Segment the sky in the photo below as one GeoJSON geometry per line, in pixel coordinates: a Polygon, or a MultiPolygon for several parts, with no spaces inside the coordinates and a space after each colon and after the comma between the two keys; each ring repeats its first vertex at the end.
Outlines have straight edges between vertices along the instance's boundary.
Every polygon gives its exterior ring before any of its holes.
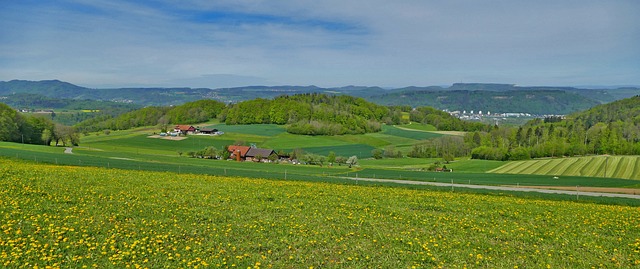
{"type": "Polygon", "coordinates": [[[73,0],[5,0],[0,2],[0,81],[58,79],[82,86],[98,88],[121,87],[201,87],[214,88],[256,85],[314,85],[322,87],[337,87],[350,85],[392,87],[443,85],[458,83],[503,83],[527,86],[590,86],[640,85],[640,1],[634,0],[403,0],[399,1],[377,0],[284,0],[280,1],[234,0],[159,0],[153,1],[93,0],[89,1],[73,0]]]}

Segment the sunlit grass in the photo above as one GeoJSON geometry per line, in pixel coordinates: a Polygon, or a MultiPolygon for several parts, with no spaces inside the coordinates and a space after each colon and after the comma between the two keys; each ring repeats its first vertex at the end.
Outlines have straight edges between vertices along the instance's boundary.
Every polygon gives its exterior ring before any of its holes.
{"type": "Polygon", "coordinates": [[[236,267],[241,268],[407,268],[412,267],[481,268],[577,268],[600,267],[630,268],[640,266],[640,221],[637,207],[601,205],[410,189],[225,177],[201,175],[31,164],[0,159],[0,265],[6,267],[125,268],[129,267],[170,268],[236,267]]]}

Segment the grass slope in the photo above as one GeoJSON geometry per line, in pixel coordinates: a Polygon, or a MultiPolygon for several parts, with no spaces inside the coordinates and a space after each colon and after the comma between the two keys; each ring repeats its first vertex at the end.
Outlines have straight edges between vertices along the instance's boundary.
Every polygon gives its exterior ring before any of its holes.
{"type": "Polygon", "coordinates": [[[532,174],[543,175],[566,176],[580,176],[597,177],[616,178],[640,180],[640,156],[590,156],[588,157],[583,157],[552,159],[534,160],[510,162],[495,169],[489,171],[490,173],[507,174],[532,174]]]}
{"type": "Polygon", "coordinates": [[[394,188],[210,176],[156,172],[125,171],[112,169],[32,164],[0,159],[0,264],[6,267],[124,268],[135,267],[162,268],[209,267],[269,268],[365,268],[452,267],[519,268],[555,267],[566,268],[609,267],[629,268],[640,265],[640,233],[636,207],[587,204],[568,202],[394,188]]]}

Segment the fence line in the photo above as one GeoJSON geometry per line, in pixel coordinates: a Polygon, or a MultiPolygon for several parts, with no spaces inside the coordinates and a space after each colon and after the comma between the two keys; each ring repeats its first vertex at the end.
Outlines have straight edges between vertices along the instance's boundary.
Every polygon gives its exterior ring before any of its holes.
{"type": "MultiPolygon", "coordinates": [[[[17,150],[13,151],[3,149],[0,156],[14,157],[18,159],[29,160],[39,163],[44,163],[60,165],[68,165],[94,167],[101,167],[109,169],[116,169],[148,171],[201,174],[211,175],[279,179],[307,179],[339,182],[345,182],[344,177],[338,174],[325,174],[324,170],[321,175],[312,175],[301,173],[296,173],[286,169],[280,172],[270,171],[262,171],[247,169],[237,169],[222,167],[213,167],[164,163],[157,163],[142,161],[115,159],[104,157],[83,158],[69,154],[67,155],[46,156],[50,153],[44,153],[40,155],[30,154],[17,150]]],[[[392,174],[397,171],[388,170],[391,171],[381,175],[378,170],[370,172],[364,170],[356,172],[346,173],[346,177],[392,179],[409,180],[440,183],[450,183],[453,190],[453,184],[484,185],[495,185],[502,186],[509,185],[518,188],[526,186],[537,187],[551,187],[566,186],[566,185],[533,183],[529,182],[519,182],[515,180],[511,182],[499,181],[463,179],[450,178],[447,173],[438,173],[439,178],[433,177],[433,173],[422,173],[418,174],[413,171],[407,171],[405,174],[400,171],[395,175],[392,174]]],[[[571,185],[576,187],[576,193],[581,186],[576,185],[571,185]]]]}

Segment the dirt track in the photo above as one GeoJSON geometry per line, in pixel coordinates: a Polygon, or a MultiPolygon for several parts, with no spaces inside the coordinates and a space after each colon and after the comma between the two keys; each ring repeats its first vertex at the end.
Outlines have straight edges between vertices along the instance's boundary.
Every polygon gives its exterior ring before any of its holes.
{"type": "Polygon", "coordinates": [[[152,135],[153,136],[148,136],[148,138],[155,138],[159,139],[172,140],[177,141],[186,139],[188,137],[183,136],[171,137],[173,136],[168,136],[152,135]]]}
{"type": "MultiPolygon", "coordinates": [[[[577,186],[579,187],[571,186],[519,186],[526,188],[545,189],[566,190],[570,191],[574,191],[578,190],[579,191],[591,192],[614,193],[620,193],[627,194],[640,195],[640,189],[620,188],[593,187],[587,187],[577,186]]],[[[514,186],[509,186],[512,187],[514,186]]]]}
{"type": "MultiPolygon", "coordinates": [[[[535,192],[555,194],[564,194],[581,196],[610,197],[640,199],[640,195],[635,194],[621,193],[599,192],[596,190],[627,190],[620,188],[599,188],[577,187],[558,187],[558,189],[549,189],[548,187],[540,188],[542,187],[521,186],[517,187],[511,186],[500,186],[478,185],[460,184],[442,183],[405,180],[382,179],[364,178],[350,178],[348,179],[359,181],[393,183],[409,185],[426,185],[456,188],[462,188],[483,189],[509,191],[535,192]]],[[[636,193],[640,193],[640,190],[635,189],[636,193]]]]}

